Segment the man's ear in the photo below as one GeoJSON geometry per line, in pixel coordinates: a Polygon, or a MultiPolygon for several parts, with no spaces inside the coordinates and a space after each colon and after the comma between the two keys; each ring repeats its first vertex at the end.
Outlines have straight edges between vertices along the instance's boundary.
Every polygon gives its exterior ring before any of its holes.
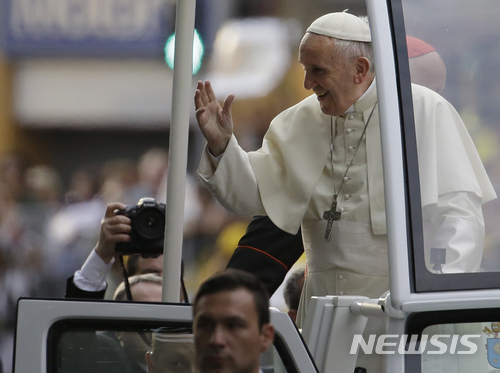
{"type": "Polygon", "coordinates": [[[261,353],[266,351],[271,344],[273,343],[274,337],[274,328],[269,322],[268,324],[264,324],[261,329],[261,353]]]}
{"type": "Polygon", "coordinates": [[[357,84],[361,84],[370,70],[370,64],[369,60],[365,57],[357,57],[355,61],[355,69],[356,69],[355,73],[354,82],[357,84]]]}
{"type": "Polygon", "coordinates": [[[145,359],[147,367],[147,372],[149,373],[153,373],[154,371],[154,366],[152,360],[152,351],[147,351],[145,355],[145,359]]]}

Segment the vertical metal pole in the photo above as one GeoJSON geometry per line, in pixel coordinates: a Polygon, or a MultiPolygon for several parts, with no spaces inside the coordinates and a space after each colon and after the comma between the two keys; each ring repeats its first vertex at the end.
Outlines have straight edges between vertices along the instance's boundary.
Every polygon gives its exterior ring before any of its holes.
{"type": "Polygon", "coordinates": [[[174,68],[172,103],[172,112],[170,130],[169,157],[169,163],[167,185],[166,214],[166,221],[164,247],[164,263],[162,301],[167,302],[179,302],[183,235],[184,210],[186,182],[188,144],[190,111],[193,105],[192,82],[193,48],[194,27],[196,0],[178,0],[176,12],[174,68]]]}

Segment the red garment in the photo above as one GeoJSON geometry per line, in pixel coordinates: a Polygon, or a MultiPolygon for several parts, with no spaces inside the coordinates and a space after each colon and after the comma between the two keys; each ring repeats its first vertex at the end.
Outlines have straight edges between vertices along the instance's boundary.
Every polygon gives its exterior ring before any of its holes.
{"type": "Polygon", "coordinates": [[[417,38],[408,35],[406,41],[407,39],[408,58],[412,58],[416,57],[432,52],[436,50],[434,47],[427,43],[417,38]]]}

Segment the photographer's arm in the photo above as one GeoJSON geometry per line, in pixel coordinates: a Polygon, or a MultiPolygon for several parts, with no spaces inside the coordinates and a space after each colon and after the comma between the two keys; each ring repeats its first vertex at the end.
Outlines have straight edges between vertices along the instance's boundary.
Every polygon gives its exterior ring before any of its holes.
{"type": "Polygon", "coordinates": [[[126,205],[119,203],[110,203],[107,207],[105,215],[101,223],[101,228],[98,242],[83,265],[81,269],[76,271],[73,277],[67,280],[66,298],[98,298],[102,299],[107,286],[106,279],[114,262],[115,250],[115,246],[117,242],[126,242],[130,241],[129,233],[131,229],[129,217],[121,215],[115,215],[115,210],[120,209],[125,209],[126,205]]]}

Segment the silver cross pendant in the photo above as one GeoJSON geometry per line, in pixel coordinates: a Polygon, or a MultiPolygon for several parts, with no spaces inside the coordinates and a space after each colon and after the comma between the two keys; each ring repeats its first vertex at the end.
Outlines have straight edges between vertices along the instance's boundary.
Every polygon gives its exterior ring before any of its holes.
{"type": "Polygon", "coordinates": [[[337,201],[334,201],[330,210],[325,211],[323,215],[323,219],[327,220],[327,225],[325,233],[325,239],[328,240],[330,239],[333,225],[333,222],[336,221],[340,220],[341,216],[341,212],[337,211],[336,209],[337,205],[337,201]]]}

